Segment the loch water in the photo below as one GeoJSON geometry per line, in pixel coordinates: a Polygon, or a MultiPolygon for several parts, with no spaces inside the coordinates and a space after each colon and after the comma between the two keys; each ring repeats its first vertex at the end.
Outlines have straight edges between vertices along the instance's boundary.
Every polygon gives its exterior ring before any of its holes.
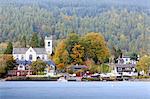
{"type": "Polygon", "coordinates": [[[129,82],[125,81],[119,82],[29,82],[22,82],[24,81],[18,82],[20,81],[15,82],[11,81],[13,82],[0,82],[0,99],[150,99],[150,82],[129,82]]]}

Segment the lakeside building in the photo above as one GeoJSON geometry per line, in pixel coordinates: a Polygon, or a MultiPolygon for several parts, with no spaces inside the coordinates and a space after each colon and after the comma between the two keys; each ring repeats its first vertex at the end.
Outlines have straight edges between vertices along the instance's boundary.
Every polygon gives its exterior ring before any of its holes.
{"type": "Polygon", "coordinates": [[[17,66],[15,67],[18,67],[14,70],[9,71],[8,75],[17,76],[21,76],[32,75],[32,71],[33,72],[30,68],[30,66],[32,62],[37,60],[38,59],[42,60],[43,61],[47,64],[47,69],[46,67],[45,72],[47,76],[49,75],[53,75],[55,71],[55,64],[47,57],[52,54],[52,36],[50,37],[45,37],[44,43],[45,41],[45,47],[43,48],[35,48],[31,47],[27,48],[13,48],[13,53],[12,53],[15,60],[16,60],[17,66]]]}
{"type": "Polygon", "coordinates": [[[122,58],[118,58],[118,63],[115,64],[114,72],[115,70],[115,72],[124,76],[137,76],[136,65],[137,61],[133,60],[128,56],[123,56],[122,58]]]}

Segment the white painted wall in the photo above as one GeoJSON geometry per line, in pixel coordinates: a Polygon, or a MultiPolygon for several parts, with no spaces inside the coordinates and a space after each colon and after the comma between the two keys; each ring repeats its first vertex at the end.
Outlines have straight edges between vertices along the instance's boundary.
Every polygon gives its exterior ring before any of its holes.
{"type": "Polygon", "coordinates": [[[25,60],[26,59],[26,55],[24,54],[13,54],[14,59],[17,59],[18,58],[19,60],[23,60],[21,59],[25,60]]]}
{"type": "Polygon", "coordinates": [[[36,53],[32,47],[30,47],[25,54],[26,56],[26,60],[30,60],[29,57],[29,55],[32,55],[32,60],[30,61],[36,61],[37,58],[36,55],[37,57],[36,53]]]}
{"type": "Polygon", "coordinates": [[[20,65],[19,67],[18,65],[18,70],[25,70],[25,66],[24,65],[20,65]]]}
{"type": "Polygon", "coordinates": [[[45,49],[48,54],[52,54],[52,40],[46,40],[45,38],[45,49]],[[50,42],[50,46],[48,46],[48,42],[50,42]]]}
{"type": "Polygon", "coordinates": [[[40,57],[41,61],[42,60],[48,60],[48,56],[45,54],[37,54],[37,57],[40,57]],[[44,59],[43,58],[44,56],[44,59]]]}

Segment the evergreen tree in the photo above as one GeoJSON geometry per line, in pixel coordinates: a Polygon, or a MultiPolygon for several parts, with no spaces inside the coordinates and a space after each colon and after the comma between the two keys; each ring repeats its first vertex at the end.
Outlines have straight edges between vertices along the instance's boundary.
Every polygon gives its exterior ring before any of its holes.
{"type": "Polygon", "coordinates": [[[39,42],[39,38],[37,34],[38,33],[33,33],[30,44],[30,46],[35,48],[36,47],[40,47],[39,44],[40,46],[39,42]]]}
{"type": "Polygon", "coordinates": [[[26,37],[25,34],[22,38],[21,43],[22,47],[26,48],[27,44],[26,37]]]}
{"type": "Polygon", "coordinates": [[[9,42],[7,47],[4,53],[5,54],[12,54],[13,48],[13,46],[11,42],[9,42]]]}
{"type": "Polygon", "coordinates": [[[45,37],[41,36],[40,43],[40,47],[44,47],[45,42],[44,44],[44,38],[45,37]]]}
{"type": "Polygon", "coordinates": [[[131,60],[139,61],[138,60],[138,55],[136,53],[132,53],[130,56],[131,60]]]}

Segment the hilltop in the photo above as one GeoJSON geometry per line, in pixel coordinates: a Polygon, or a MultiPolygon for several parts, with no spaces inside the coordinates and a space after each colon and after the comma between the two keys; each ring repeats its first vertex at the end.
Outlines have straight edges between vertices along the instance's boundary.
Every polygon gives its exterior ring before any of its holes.
{"type": "Polygon", "coordinates": [[[52,0],[25,0],[25,2],[21,0],[0,0],[0,42],[4,42],[11,41],[15,43],[20,44],[19,43],[25,34],[27,39],[27,43],[29,44],[32,33],[36,32],[40,36],[48,36],[53,35],[56,40],[62,39],[67,37],[70,33],[74,32],[80,35],[84,35],[89,32],[98,32],[102,34],[107,42],[110,49],[114,46],[121,49],[125,52],[143,52],[150,53],[150,39],[150,35],[149,37],[150,31],[150,1],[146,0],[126,0],[122,1],[118,0],[105,0],[101,1],[97,0],[82,0],[52,0]]]}

